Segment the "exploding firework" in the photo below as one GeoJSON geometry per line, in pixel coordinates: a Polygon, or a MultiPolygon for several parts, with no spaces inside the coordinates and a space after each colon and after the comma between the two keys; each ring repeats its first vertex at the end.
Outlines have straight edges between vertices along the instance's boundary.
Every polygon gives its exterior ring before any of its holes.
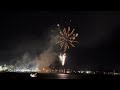
{"type": "Polygon", "coordinates": [[[62,54],[60,53],[59,57],[62,64],[62,66],[64,66],[66,57],[66,53],[62,54]]]}
{"type": "Polygon", "coordinates": [[[70,30],[70,28],[69,26],[67,31],[65,27],[62,32],[60,29],[60,32],[58,36],[57,37],[57,41],[59,42],[55,43],[60,45],[60,50],[64,49],[63,50],[64,54],[68,48],[69,49],[70,46],[74,47],[76,46],[72,43],[77,43],[79,42],[75,40],[76,38],[77,36],[78,38],[78,33],[74,34],[74,30],[75,30],[74,28],[71,32],[70,30]]]}
{"type": "MultiPolygon", "coordinates": [[[[72,43],[77,43],[79,42],[75,40],[76,38],[77,36],[78,38],[78,33],[74,34],[74,30],[75,30],[74,28],[71,32],[70,30],[70,28],[69,26],[67,31],[65,27],[62,32],[61,28],[60,31],[59,35],[57,35],[57,43],[55,43],[60,45],[60,50],[63,50],[63,53],[59,53],[61,54],[58,56],[62,64],[62,66],[64,66],[66,57],[66,52],[68,48],[69,50],[70,45],[71,47],[75,47],[76,46],[72,43]]],[[[58,27],[60,26],[58,25],[57,25],[58,27]]]]}

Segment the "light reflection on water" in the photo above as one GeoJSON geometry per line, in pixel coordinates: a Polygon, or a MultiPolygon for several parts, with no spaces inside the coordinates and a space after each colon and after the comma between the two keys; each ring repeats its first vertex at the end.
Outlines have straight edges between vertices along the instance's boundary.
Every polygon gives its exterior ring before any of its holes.
{"type": "MultiPolygon", "coordinates": [[[[32,73],[14,73],[10,72],[12,73],[1,73],[0,76],[0,80],[2,78],[3,79],[8,78],[21,79],[81,79],[81,75],[75,74],[71,74],[57,73],[36,73],[38,74],[34,73],[30,74],[32,73]],[[31,77],[31,75],[32,75],[32,76],[31,77]],[[35,76],[34,77],[34,75],[35,75],[35,76]]],[[[82,77],[83,79],[83,76],[82,77]]]]}
{"type": "Polygon", "coordinates": [[[57,74],[59,80],[60,79],[68,79],[68,74],[57,74]]]}
{"type": "MultiPolygon", "coordinates": [[[[57,74],[57,79],[72,79],[69,74],[57,74]]],[[[73,77],[73,76],[72,75],[72,77],[73,77]]]]}

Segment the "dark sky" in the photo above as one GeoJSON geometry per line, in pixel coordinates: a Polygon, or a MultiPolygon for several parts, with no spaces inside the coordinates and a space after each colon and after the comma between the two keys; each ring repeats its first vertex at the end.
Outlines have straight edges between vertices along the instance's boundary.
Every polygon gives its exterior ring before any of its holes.
{"type": "Polygon", "coordinates": [[[116,11],[65,11],[56,11],[58,12],[52,11],[14,11],[5,10],[0,11],[0,62],[2,63],[6,63],[10,61],[11,59],[15,58],[15,56],[23,54],[25,52],[30,52],[33,54],[39,53],[45,46],[44,46],[46,42],[47,38],[47,34],[51,31],[48,29],[54,26],[58,23],[59,23],[64,26],[65,24],[70,25],[76,29],[76,31],[74,31],[79,33],[79,37],[78,39],[79,43],[78,45],[77,43],[75,48],[71,48],[67,54],[67,57],[66,66],[79,67],[85,69],[87,68],[92,69],[100,68],[107,69],[119,68],[120,62],[120,55],[119,57],[120,51],[120,42],[119,44],[120,38],[120,12],[116,11]],[[73,20],[70,24],[69,20],[73,20]]]}

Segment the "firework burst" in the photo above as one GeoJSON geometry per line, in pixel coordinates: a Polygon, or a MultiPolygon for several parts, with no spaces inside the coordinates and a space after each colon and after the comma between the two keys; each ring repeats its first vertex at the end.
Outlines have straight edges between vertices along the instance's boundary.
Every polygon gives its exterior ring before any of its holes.
{"type": "Polygon", "coordinates": [[[63,50],[64,54],[67,50],[67,48],[68,50],[71,45],[71,47],[75,47],[76,46],[72,43],[77,43],[79,42],[75,40],[76,38],[77,36],[78,38],[78,33],[74,34],[74,30],[75,30],[74,28],[71,32],[70,30],[70,28],[69,26],[67,31],[65,27],[62,32],[60,29],[60,32],[58,36],[57,37],[57,41],[59,42],[55,43],[60,45],[60,50],[64,49],[63,50]]]}
{"type": "MultiPolygon", "coordinates": [[[[66,52],[68,48],[69,50],[70,45],[71,47],[75,47],[74,43],[78,43],[79,42],[75,40],[76,38],[77,36],[78,38],[78,33],[75,34],[74,32],[75,28],[74,30],[73,28],[71,32],[70,27],[69,28],[68,26],[67,31],[65,27],[62,31],[59,27],[60,33],[59,31],[59,35],[57,35],[56,39],[57,37],[57,43],[55,43],[60,45],[60,50],[63,50],[63,52],[59,54],[61,55],[58,56],[61,62],[62,66],[64,66],[66,57],[66,52]]],[[[58,27],[60,26],[58,25],[57,25],[58,27]]]]}

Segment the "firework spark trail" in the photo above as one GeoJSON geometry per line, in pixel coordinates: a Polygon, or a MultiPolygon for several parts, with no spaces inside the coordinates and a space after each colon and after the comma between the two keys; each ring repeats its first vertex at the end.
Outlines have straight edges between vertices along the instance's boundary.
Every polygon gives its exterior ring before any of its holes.
{"type": "Polygon", "coordinates": [[[60,53],[59,57],[62,64],[62,66],[64,66],[66,57],[66,53],[62,54],[60,53]]]}

